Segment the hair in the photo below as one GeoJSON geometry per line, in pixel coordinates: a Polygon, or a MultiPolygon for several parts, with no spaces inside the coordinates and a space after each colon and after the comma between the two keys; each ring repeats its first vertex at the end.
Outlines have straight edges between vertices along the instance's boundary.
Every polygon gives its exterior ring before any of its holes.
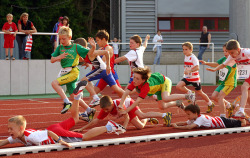
{"type": "Polygon", "coordinates": [[[134,35],[131,37],[129,38],[133,40],[137,43],[139,43],[140,46],[142,42],[142,41],[141,37],[138,35],[134,35]]]}
{"type": "Polygon", "coordinates": [[[66,35],[72,37],[72,30],[68,27],[63,26],[59,29],[58,34],[59,35],[66,35]]]}
{"type": "Polygon", "coordinates": [[[113,101],[112,102],[112,98],[110,96],[106,95],[104,95],[100,100],[100,106],[101,108],[105,108],[111,106],[113,101]]]}
{"type": "Polygon", "coordinates": [[[63,20],[67,20],[67,22],[66,26],[68,26],[69,22],[69,18],[66,16],[64,16],[62,20],[62,24],[63,22],[63,20]]]}
{"type": "Polygon", "coordinates": [[[149,67],[147,66],[143,67],[145,68],[141,68],[139,67],[135,68],[132,70],[134,74],[135,73],[140,74],[143,80],[148,80],[149,79],[151,75],[151,71],[149,67]]]}
{"type": "Polygon", "coordinates": [[[102,40],[104,37],[107,42],[109,39],[109,33],[105,30],[98,30],[98,31],[95,36],[96,37],[97,37],[102,40]]]}
{"type": "Polygon", "coordinates": [[[240,45],[238,41],[236,40],[232,40],[234,39],[230,40],[227,42],[226,49],[229,50],[236,50],[240,48],[240,45]]]}
{"type": "Polygon", "coordinates": [[[227,42],[222,46],[225,47],[226,47],[228,42],[227,42]]]}
{"type": "Polygon", "coordinates": [[[185,46],[189,48],[191,50],[193,50],[193,44],[190,42],[186,42],[182,44],[182,47],[185,46]]]}
{"type": "Polygon", "coordinates": [[[16,116],[15,116],[11,118],[9,118],[8,122],[12,122],[19,126],[23,126],[25,130],[26,126],[26,120],[22,115],[18,115],[16,116]]]}
{"type": "Polygon", "coordinates": [[[184,111],[189,111],[195,114],[195,113],[199,115],[200,113],[200,109],[198,105],[196,104],[189,104],[189,105],[185,107],[184,111]]]}
{"type": "Polygon", "coordinates": [[[10,16],[12,17],[14,16],[10,13],[9,12],[6,16],[6,17],[10,16]]]}
{"type": "Polygon", "coordinates": [[[22,21],[24,16],[29,16],[29,14],[25,12],[23,13],[22,13],[20,17],[20,21],[22,21]]]}
{"type": "Polygon", "coordinates": [[[157,33],[162,31],[158,30],[157,33]]]}
{"type": "Polygon", "coordinates": [[[83,38],[76,38],[78,39],[74,40],[74,43],[79,44],[86,48],[87,46],[87,41],[83,38]]]}

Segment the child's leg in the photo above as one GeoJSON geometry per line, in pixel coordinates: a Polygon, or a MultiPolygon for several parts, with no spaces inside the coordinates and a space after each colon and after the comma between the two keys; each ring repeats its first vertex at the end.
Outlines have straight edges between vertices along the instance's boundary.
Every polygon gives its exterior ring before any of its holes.
{"type": "Polygon", "coordinates": [[[58,81],[59,80],[55,80],[51,82],[53,83],[51,84],[53,88],[64,101],[67,97],[65,93],[64,92],[64,91],[60,85],[58,81]]]}
{"type": "Polygon", "coordinates": [[[116,94],[121,98],[124,92],[125,91],[121,88],[116,84],[116,85],[111,86],[112,90],[115,91],[116,94]]]}
{"type": "Polygon", "coordinates": [[[202,90],[201,88],[200,90],[196,90],[196,94],[197,93],[207,102],[209,106],[213,104],[209,98],[202,90]]]}
{"type": "Polygon", "coordinates": [[[10,48],[5,48],[5,53],[7,59],[8,56],[8,49],[10,48]]]}
{"type": "MultiPolygon", "coordinates": [[[[244,109],[246,105],[248,97],[248,95],[249,83],[245,81],[241,87],[241,95],[240,106],[240,110],[238,110],[244,113],[244,109]]],[[[249,80],[248,78],[247,80],[249,80]]]]}
{"type": "Polygon", "coordinates": [[[101,135],[102,134],[107,132],[107,128],[104,126],[100,126],[102,127],[96,127],[91,129],[87,132],[84,134],[83,135],[82,140],[86,140],[85,141],[97,136],[101,135]]]}
{"type": "Polygon", "coordinates": [[[188,93],[190,90],[186,87],[186,83],[184,81],[180,81],[176,86],[176,88],[184,93],[188,93]]]}
{"type": "Polygon", "coordinates": [[[163,114],[165,113],[155,112],[147,112],[145,113],[143,112],[139,109],[138,108],[135,112],[136,115],[141,119],[150,118],[154,118],[155,117],[159,118],[163,117],[163,114]]]}
{"type": "Polygon", "coordinates": [[[224,99],[227,95],[228,94],[226,94],[222,91],[220,91],[218,98],[218,102],[220,109],[220,116],[222,117],[226,117],[226,111],[224,99]]]}
{"type": "Polygon", "coordinates": [[[133,118],[130,122],[131,123],[138,129],[143,129],[145,126],[148,120],[147,119],[143,119],[140,121],[137,116],[133,118]]]}
{"type": "Polygon", "coordinates": [[[218,102],[218,98],[219,92],[218,91],[214,91],[212,94],[211,98],[215,101],[218,102]]]}
{"type": "Polygon", "coordinates": [[[72,106],[70,110],[71,111],[71,115],[75,122],[76,125],[79,121],[79,100],[80,100],[82,99],[77,100],[77,98],[73,100],[72,106]]]}

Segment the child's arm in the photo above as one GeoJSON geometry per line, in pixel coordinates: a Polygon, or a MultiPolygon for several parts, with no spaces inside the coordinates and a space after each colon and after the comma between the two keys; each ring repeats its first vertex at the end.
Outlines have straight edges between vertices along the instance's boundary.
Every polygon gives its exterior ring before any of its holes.
{"type": "Polygon", "coordinates": [[[81,132],[85,129],[86,129],[95,125],[99,122],[99,119],[96,118],[89,123],[81,128],[73,130],[75,132],[81,132]]]}
{"type": "Polygon", "coordinates": [[[53,132],[48,130],[48,136],[52,138],[62,145],[64,145],[68,147],[73,147],[71,145],[61,139],[60,138],[58,135],[53,132]]]}
{"type": "Polygon", "coordinates": [[[184,70],[184,74],[187,75],[188,74],[199,70],[199,65],[196,65],[196,66],[189,70],[188,69],[184,70]]]}
{"type": "Polygon", "coordinates": [[[207,65],[211,67],[217,67],[219,64],[215,62],[208,62],[201,60],[198,61],[200,62],[204,65],[207,65]]]}
{"type": "Polygon", "coordinates": [[[0,146],[2,146],[6,145],[10,143],[8,140],[9,139],[3,139],[5,140],[0,140],[0,146]]]}
{"type": "MultiPolygon", "coordinates": [[[[137,106],[139,106],[139,104],[143,99],[139,97],[137,97],[136,101],[130,106],[126,109],[121,111],[120,114],[121,115],[127,114],[127,113],[137,106]]],[[[120,101],[120,104],[121,105],[124,105],[122,104],[121,103],[120,101]]],[[[125,92],[126,92],[126,91],[125,90],[125,92]]]]}
{"type": "Polygon", "coordinates": [[[126,60],[127,58],[124,56],[116,58],[114,63],[116,64],[126,60]]]}
{"type": "Polygon", "coordinates": [[[11,34],[11,32],[7,30],[2,29],[3,32],[5,32],[5,34],[11,34]]]}
{"type": "Polygon", "coordinates": [[[130,90],[126,89],[122,96],[121,101],[120,99],[120,103],[118,107],[119,109],[123,109],[123,106],[126,99],[130,92],[130,90]]]}
{"type": "Polygon", "coordinates": [[[67,58],[65,57],[69,54],[68,53],[64,53],[56,57],[51,57],[51,63],[53,63],[57,61],[60,61],[62,59],[67,58]]]}
{"type": "Polygon", "coordinates": [[[221,64],[219,65],[215,68],[206,68],[206,70],[213,72],[217,71],[218,70],[222,69],[227,66],[223,64],[221,64]]]}
{"type": "Polygon", "coordinates": [[[123,127],[126,128],[127,128],[127,126],[129,122],[130,117],[129,116],[127,113],[125,116],[124,114],[124,120],[123,127]]]}
{"type": "Polygon", "coordinates": [[[149,38],[150,40],[150,35],[147,35],[145,38],[145,40],[143,44],[143,45],[146,49],[148,42],[149,38]]]}
{"type": "MultiPolygon", "coordinates": [[[[91,46],[91,49],[89,50],[88,55],[90,57],[94,56],[94,50],[95,52],[96,46],[96,44],[93,38],[92,37],[88,37],[88,41],[91,46]]],[[[96,57],[94,57],[94,58],[95,58],[96,57]]]]}
{"type": "Polygon", "coordinates": [[[183,122],[179,122],[178,123],[174,123],[170,124],[175,128],[178,129],[192,129],[198,127],[198,125],[194,123],[193,123],[189,125],[188,126],[186,122],[186,124],[183,122]]]}

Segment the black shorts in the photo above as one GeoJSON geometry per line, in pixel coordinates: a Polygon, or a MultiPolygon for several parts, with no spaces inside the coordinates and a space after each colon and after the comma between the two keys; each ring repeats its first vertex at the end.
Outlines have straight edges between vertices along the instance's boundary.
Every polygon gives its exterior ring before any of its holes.
{"type": "Polygon", "coordinates": [[[184,77],[181,81],[185,82],[186,85],[192,84],[195,88],[195,90],[201,90],[201,86],[200,82],[191,82],[187,81],[184,77]]]}
{"type": "Polygon", "coordinates": [[[226,127],[226,128],[241,127],[241,122],[242,121],[231,118],[220,117],[223,121],[226,127]]]}

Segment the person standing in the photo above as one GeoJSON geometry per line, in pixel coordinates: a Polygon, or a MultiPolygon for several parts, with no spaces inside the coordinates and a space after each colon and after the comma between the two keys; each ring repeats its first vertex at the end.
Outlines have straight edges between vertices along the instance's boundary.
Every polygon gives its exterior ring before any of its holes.
{"type": "MultiPolygon", "coordinates": [[[[208,31],[207,33],[207,26],[203,26],[202,33],[201,31],[201,36],[199,42],[200,43],[210,43],[211,41],[211,35],[208,31]]],[[[201,44],[199,47],[198,59],[201,60],[202,60],[202,57],[204,53],[207,48],[209,49],[209,44],[201,44]]]]}
{"type": "Polygon", "coordinates": [[[161,43],[163,42],[163,39],[161,35],[161,31],[158,30],[156,35],[155,35],[153,39],[153,43],[158,43],[154,45],[153,50],[156,50],[156,55],[154,60],[154,64],[160,65],[160,59],[162,51],[161,43]]]}

